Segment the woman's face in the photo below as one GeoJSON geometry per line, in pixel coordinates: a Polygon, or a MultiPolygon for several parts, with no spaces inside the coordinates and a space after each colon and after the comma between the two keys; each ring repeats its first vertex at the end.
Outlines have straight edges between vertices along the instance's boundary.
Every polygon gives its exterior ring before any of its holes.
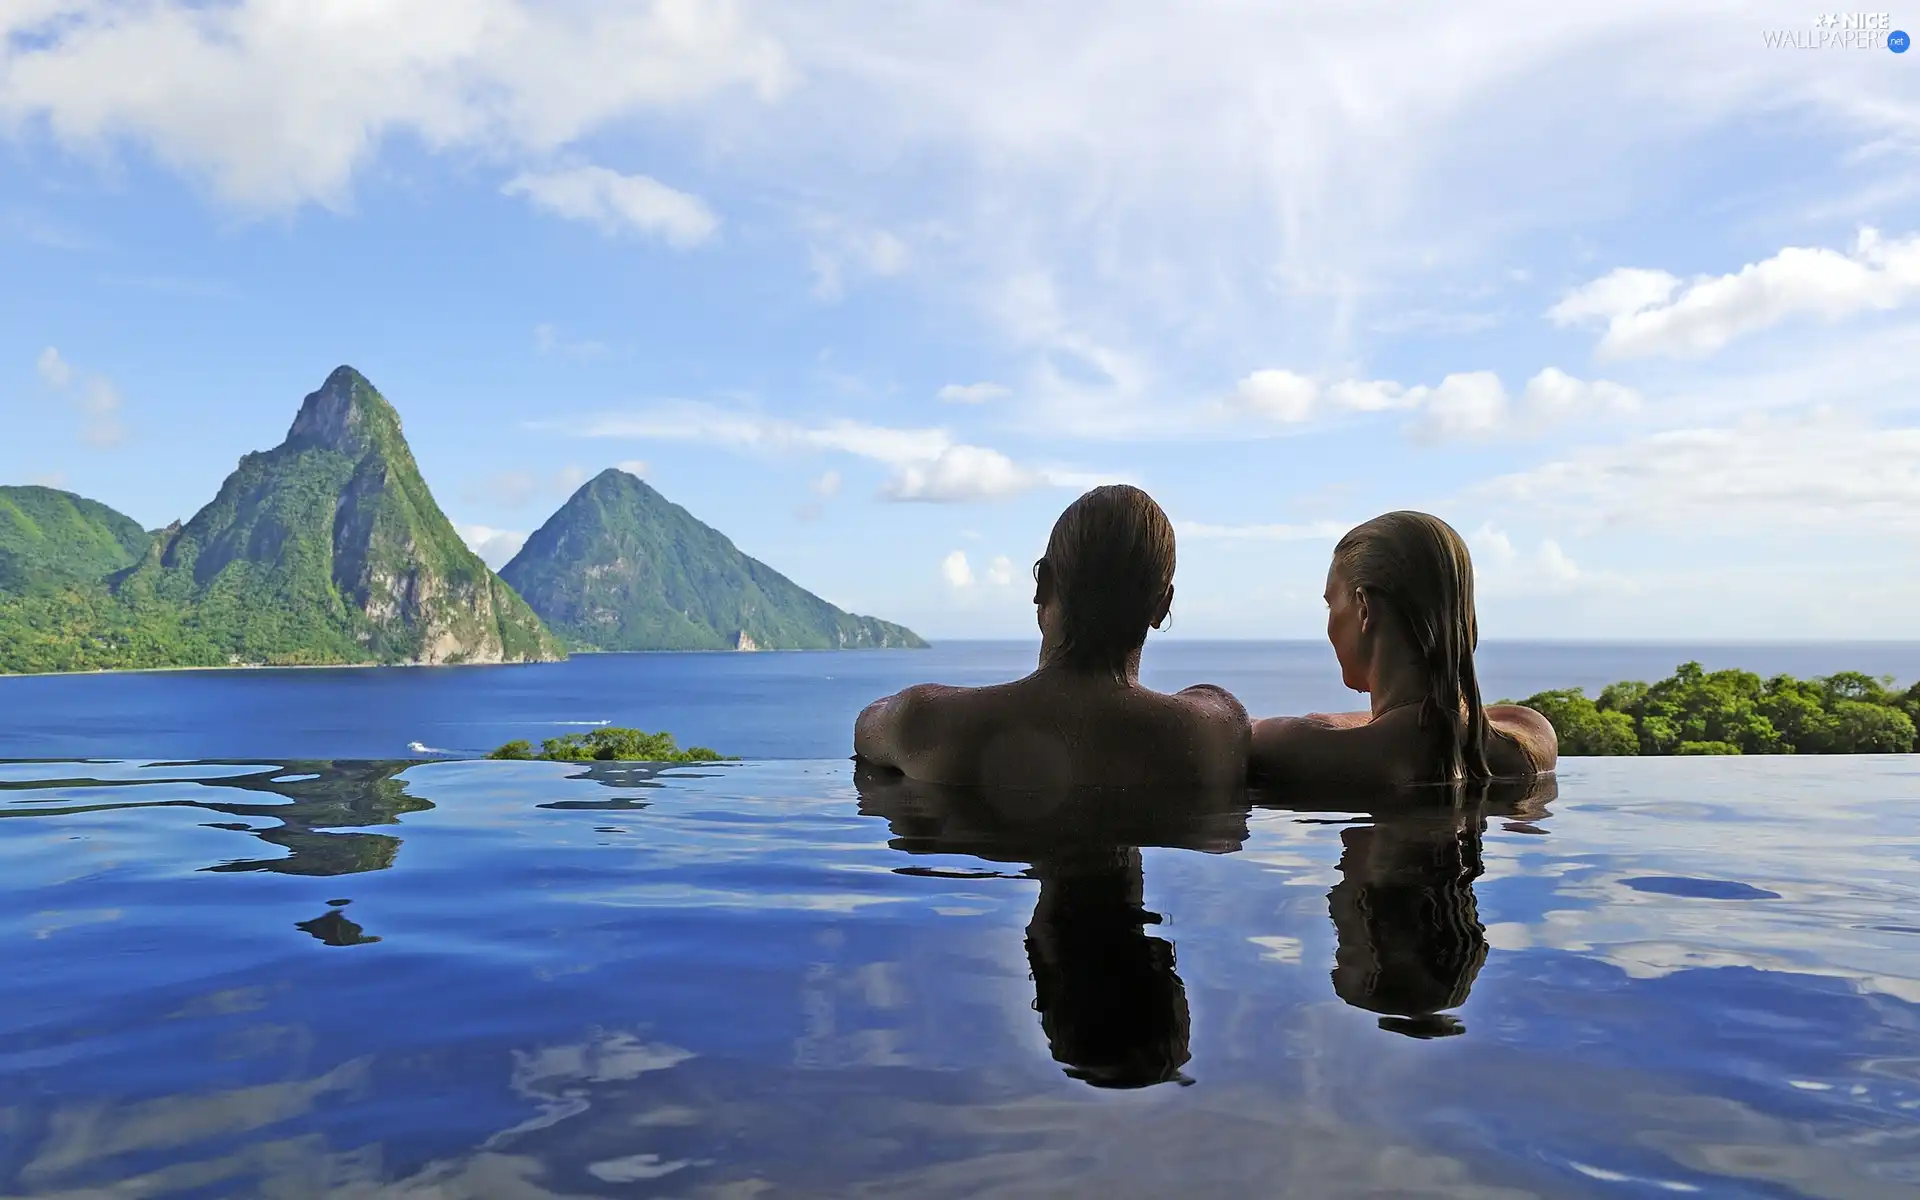
{"type": "Polygon", "coordinates": [[[1327,634],[1341,668],[1343,683],[1352,690],[1366,692],[1370,690],[1367,668],[1369,661],[1367,608],[1364,598],[1344,580],[1337,565],[1329,566],[1325,594],[1328,611],[1327,634]]]}

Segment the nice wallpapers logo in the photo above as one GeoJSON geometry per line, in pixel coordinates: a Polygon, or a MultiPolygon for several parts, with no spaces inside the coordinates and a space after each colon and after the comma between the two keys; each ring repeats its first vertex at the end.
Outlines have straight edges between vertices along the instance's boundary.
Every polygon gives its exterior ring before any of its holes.
{"type": "Polygon", "coordinates": [[[1777,49],[1824,50],[1842,49],[1871,50],[1884,48],[1896,54],[1905,53],[1911,44],[1908,33],[1892,28],[1892,18],[1890,13],[1820,13],[1812,20],[1812,29],[1781,29],[1762,31],[1766,46],[1777,49]]]}

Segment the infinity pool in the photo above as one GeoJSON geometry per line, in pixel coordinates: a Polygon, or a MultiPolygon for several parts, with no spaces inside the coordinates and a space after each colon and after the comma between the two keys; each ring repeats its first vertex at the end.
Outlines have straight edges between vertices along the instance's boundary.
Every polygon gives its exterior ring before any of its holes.
{"type": "Polygon", "coordinates": [[[1572,761],[1553,788],[1437,812],[1355,796],[1264,796],[1169,807],[1144,797],[1043,803],[857,781],[845,762],[754,763],[695,769],[466,762],[0,762],[0,1194],[81,1196],[1415,1195],[1911,1196],[1920,1191],[1920,757],[1572,761]]]}

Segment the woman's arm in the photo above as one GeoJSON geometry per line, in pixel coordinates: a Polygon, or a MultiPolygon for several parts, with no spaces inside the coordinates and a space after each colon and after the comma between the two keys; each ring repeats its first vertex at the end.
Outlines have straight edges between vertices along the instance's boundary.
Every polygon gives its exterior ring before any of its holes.
{"type": "Polygon", "coordinates": [[[1349,725],[1348,718],[1370,714],[1316,714],[1303,717],[1272,717],[1253,722],[1250,775],[1254,783],[1331,782],[1361,785],[1383,785],[1395,782],[1392,758],[1383,752],[1379,727],[1365,721],[1349,725]]]}

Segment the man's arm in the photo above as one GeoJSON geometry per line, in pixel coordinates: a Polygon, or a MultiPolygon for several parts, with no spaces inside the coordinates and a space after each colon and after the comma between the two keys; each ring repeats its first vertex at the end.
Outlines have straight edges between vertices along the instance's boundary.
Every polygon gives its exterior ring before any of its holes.
{"type": "Polygon", "coordinates": [[[931,709],[935,695],[945,689],[935,685],[916,685],[874,702],[859,714],[854,728],[854,758],[870,765],[906,772],[914,755],[926,748],[932,715],[931,709]]]}
{"type": "Polygon", "coordinates": [[[1202,714],[1204,727],[1215,740],[1216,754],[1223,756],[1219,770],[1223,770],[1237,787],[1246,779],[1251,739],[1251,720],[1243,704],[1235,695],[1218,685],[1200,684],[1184,688],[1174,696],[1202,714]]]}

